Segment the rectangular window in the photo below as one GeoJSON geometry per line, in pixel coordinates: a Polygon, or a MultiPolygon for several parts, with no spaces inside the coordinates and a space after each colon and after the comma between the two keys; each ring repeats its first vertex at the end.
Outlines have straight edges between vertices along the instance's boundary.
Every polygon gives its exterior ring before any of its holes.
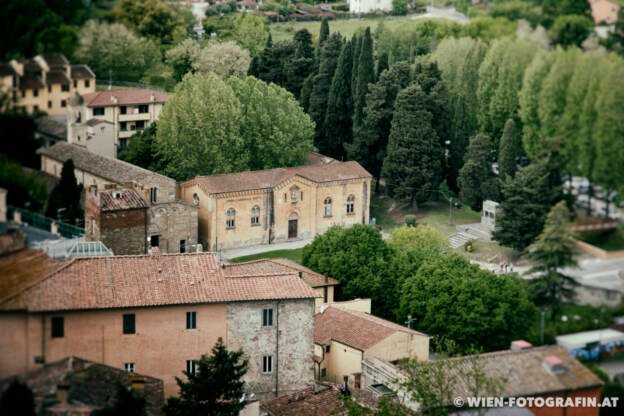
{"type": "Polygon", "coordinates": [[[51,337],[54,338],[60,338],[64,337],[64,318],[62,317],[52,317],[51,320],[51,337]]]}
{"type": "Polygon", "coordinates": [[[22,98],[25,98],[26,96],[26,90],[21,90],[21,94],[22,98]]]}
{"type": "Polygon", "coordinates": [[[328,303],[328,288],[326,285],[323,289],[323,295],[324,303],[328,303]]]}
{"type": "Polygon", "coordinates": [[[159,235],[153,235],[151,236],[150,237],[150,247],[159,247],[159,235]]]}
{"type": "Polygon", "coordinates": [[[188,374],[195,375],[196,371],[196,361],[194,360],[187,360],[186,363],[186,371],[188,374]]]}
{"type": "Polygon", "coordinates": [[[138,112],[141,113],[148,113],[148,105],[139,105],[138,108],[138,112]]]}
{"type": "Polygon", "coordinates": [[[47,107],[50,108],[52,108],[52,101],[48,101],[47,103],[47,107]]]}
{"type": "Polygon", "coordinates": [[[66,101],[67,100],[61,100],[61,107],[64,108],[65,108],[67,104],[66,101]]]}
{"type": "Polygon", "coordinates": [[[136,324],[135,314],[124,314],[123,317],[123,334],[135,334],[136,332],[136,327],[135,322],[136,324]]]}
{"type": "Polygon", "coordinates": [[[69,84],[62,84],[62,86],[61,90],[64,92],[68,92],[70,89],[70,88],[69,84]]]}
{"type": "Polygon", "coordinates": [[[47,89],[48,89],[48,93],[51,93],[52,91],[52,87],[50,84],[47,89]]]}
{"type": "Polygon", "coordinates": [[[155,203],[157,200],[157,188],[153,187],[151,188],[150,189],[150,201],[151,203],[155,203]]]}
{"type": "Polygon", "coordinates": [[[135,371],[135,363],[124,363],[124,368],[126,372],[130,373],[134,373],[135,371]]]}
{"type": "Polygon", "coordinates": [[[105,112],[105,108],[103,107],[94,107],[93,110],[93,115],[96,116],[104,116],[105,112]]]}
{"type": "Polygon", "coordinates": [[[120,130],[123,131],[127,131],[127,122],[121,122],[120,125],[120,130]]]}
{"type": "Polygon", "coordinates": [[[321,378],[325,378],[327,375],[327,370],[326,368],[322,368],[321,371],[321,375],[320,373],[321,378]]]}
{"type": "Polygon", "coordinates": [[[76,80],[74,80],[73,83],[74,88],[77,88],[78,86],[78,81],[76,80]]]}
{"type": "Polygon", "coordinates": [[[141,121],[143,120],[139,121],[136,121],[135,123],[135,127],[137,130],[141,130],[145,128],[145,121],[141,121]]]}
{"type": "Polygon", "coordinates": [[[186,240],[180,240],[179,248],[179,252],[181,253],[185,253],[186,251],[186,240]]]}
{"type": "Polygon", "coordinates": [[[267,355],[262,357],[262,373],[267,374],[269,374],[273,372],[272,359],[273,358],[271,355],[267,355]]]}
{"type": "Polygon", "coordinates": [[[88,79],[84,81],[84,86],[87,88],[91,87],[90,86],[90,79],[89,81],[88,79]]]}
{"type": "Polygon", "coordinates": [[[33,108],[33,112],[37,112],[39,109],[38,105],[34,105],[33,108]]]}
{"type": "Polygon", "coordinates": [[[273,326],[273,309],[271,308],[267,308],[262,310],[262,326],[264,327],[268,327],[273,326]]]}
{"type": "Polygon", "coordinates": [[[127,114],[127,107],[125,106],[121,106],[120,109],[120,113],[124,115],[127,114]]]}
{"type": "Polygon", "coordinates": [[[39,91],[38,89],[34,89],[33,92],[34,97],[38,97],[39,95],[39,91]]]}
{"type": "Polygon", "coordinates": [[[186,312],[186,329],[196,329],[196,323],[197,313],[194,311],[190,312],[186,312]]]}

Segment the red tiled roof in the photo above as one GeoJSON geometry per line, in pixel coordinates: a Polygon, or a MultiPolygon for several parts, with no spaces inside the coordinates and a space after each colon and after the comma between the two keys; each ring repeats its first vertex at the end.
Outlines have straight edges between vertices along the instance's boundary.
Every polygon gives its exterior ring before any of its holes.
{"type": "Polygon", "coordinates": [[[315,314],[315,343],[320,344],[324,344],[332,340],[339,342],[357,349],[363,351],[373,346],[379,342],[397,332],[403,332],[423,336],[427,335],[366,313],[354,311],[333,306],[329,306],[321,313],[315,314]]]}
{"type": "Polygon", "coordinates": [[[153,102],[160,103],[164,103],[168,100],[169,96],[167,93],[152,89],[147,89],[133,88],[131,89],[125,89],[95,92],[83,95],[84,101],[88,107],[125,105],[140,104],[148,104],[153,102]],[[113,101],[112,97],[117,98],[117,104],[113,101]],[[154,101],[150,100],[153,95],[154,101]]]}
{"type": "Polygon", "coordinates": [[[100,206],[102,211],[111,211],[147,208],[149,205],[138,191],[134,189],[120,189],[118,190],[109,190],[99,191],[100,201],[100,206]]]}
{"type": "Polygon", "coordinates": [[[67,262],[58,262],[53,260],[43,251],[26,248],[10,254],[6,255],[0,257],[0,303],[4,300],[17,294],[35,284],[41,279],[50,273],[57,270],[67,264],[67,262]]]}
{"type": "Polygon", "coordinates": [[[355,179],[372,177],[357,161],[335,162],[324,165],[310,165],[286,168],[279,168],[256,171],[249,171],[237,173],[204,176],[200,176],[182,183],[182,187],[196,184],[205,192],[209,194],[273,188],[282,182],[292,177],[299,176],[318,183],[355,179]]]}
{"type": "Polygon", "coordinates": [[[262,410],[266,412],[271,416],[315,416],[346,415],[350,413],[345,406],[338,388],[332,385],[328,386],[320,385],[316,387],[312,386],[292,394],[269,400],[262,402],[260,406],[262,410]]]}
{"type": "Polygon", "coordinates": [[[286,258],[279,258],[275,259],[264,259],[229,265],[224,269],[227,276],[231,277],[243,274],[255,273],[270,274],[297,274],[301,272],[302,279],[310,286],[314,288],[318,287],[338,285],[340,283],[336,279],[319,274],[308,268],[286,258]]]}
{"type": "Polygon", "coordinates": [[[77,64],[75,65],[71,65],[71,78],[74,79],[86,79],[95,78],[95,75],[88,65],[82,64],[77,64]]]}
{"type": "Polygon", "coordinates": [[[284,299],[311,299],[316,297],[315,291],[295,275],[266,276],[249,274],[243,277],[226,277],[216,257],[211,253],[191,253],[187,254],[175,254],[76,258],[41,280],[35,285],[0,303],[0,309],[9,310],[50,311],[118,308],[185,304],[284,299]]]}

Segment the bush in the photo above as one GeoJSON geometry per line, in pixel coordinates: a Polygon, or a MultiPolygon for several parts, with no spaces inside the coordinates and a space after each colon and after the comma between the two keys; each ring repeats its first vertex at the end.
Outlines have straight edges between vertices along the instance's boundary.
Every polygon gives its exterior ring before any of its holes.
{"type": "Polygon", "coordinates": [[[416,216],[411,214],[409,214],[405,216],[405,225],[412,227],[415,227],[417,224],[416,216]]]}

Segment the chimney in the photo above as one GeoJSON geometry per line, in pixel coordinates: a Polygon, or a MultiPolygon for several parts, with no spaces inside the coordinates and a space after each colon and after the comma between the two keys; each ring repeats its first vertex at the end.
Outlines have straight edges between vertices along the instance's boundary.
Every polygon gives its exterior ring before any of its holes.
{"type": "Polygon", "coordinates": [[[559,357],[553,355],[549,355],[544,358],[543,362],[543,366],[549,373],[554,374],[564,374],[567,370],[563,362],[559,357]]]}
{"type": "Polygon", "coordinates": [[[531,348],[534,346],[532,344],[524,340],[516,340],[511,342],[511,348],[510,346],[511,351],[519,351],[531,348]]]}
{"type": "Polygon", "coordinates": [[[203,248],[201,243],[198,243],[196,247],[196,252],[200,253],[203,252],[203,248]]]}
{"type": "Polygon", "coordinates": [[[114,95],[111,95],[110,98],[112,103],[117,104],[118,102],[117,96],[116,98],[114,95]]]}
{"type": "Polygon", "coordinates": [[[155,95],[152,93],[151,92],[150,98],[150,102],[154,102],[155,100],[155,95]]]}

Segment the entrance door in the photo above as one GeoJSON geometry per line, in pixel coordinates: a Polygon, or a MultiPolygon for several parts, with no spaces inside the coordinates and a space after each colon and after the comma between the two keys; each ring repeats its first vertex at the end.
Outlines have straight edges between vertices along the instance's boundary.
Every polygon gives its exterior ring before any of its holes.
{"type": "Polygon", "coordinates": [[[289,239],[298,237],[297,236],[298,230],[298,220],[296,219],[292,219],[288,221],[288,237],[289,239]]]}

